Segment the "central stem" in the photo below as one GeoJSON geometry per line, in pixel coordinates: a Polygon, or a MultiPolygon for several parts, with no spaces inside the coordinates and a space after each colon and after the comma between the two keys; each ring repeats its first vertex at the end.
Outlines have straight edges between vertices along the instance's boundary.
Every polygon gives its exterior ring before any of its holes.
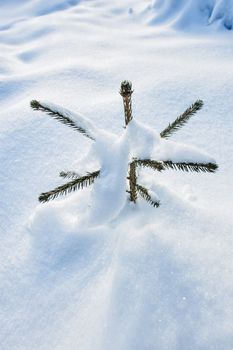
{"type": "MultiPolygon", "coordinates": [[[[131,96],[133,92],[131,82],[127,81],[123,81],[121,84],[121,88],[120,93],[123,98],[124,109],[125,119],[125,125],[126,127],[133,118],[132,115],[132,107],[131,96]]],[[[129,185],[130,191],[129,189],[130,197],[130,201],[136,203],[137,197],[136,183],[137,179],[136,172],[136,163],[137,162],[133,161],[130,163],[129,170],[129,178],[128,176],[129,181],[129,185]]]]}
{"type": "Polygon", "coordinates": [[[136,181],[137,183],[136,168],[136,164],[134,161],[130,163],[129,172],[129,180],[130,192],[130,201],[136,203],[137,198],[136,181]]]}

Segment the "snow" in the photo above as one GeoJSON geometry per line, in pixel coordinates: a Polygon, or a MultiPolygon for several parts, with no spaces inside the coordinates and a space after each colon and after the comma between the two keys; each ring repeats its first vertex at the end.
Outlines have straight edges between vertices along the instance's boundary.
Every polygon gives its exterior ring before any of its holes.
{"type": "Polygon", "coordinates": [[[66,117],[74,121],[77,126],[78,127],[86,131],[88,136],[90,136],[94,141],[97,136],[98,138],[98,130],[89,119],[85,117],[80,114],[76,114],[60,106],[54,104],[50,102],[43,101],[39,101],[39,102],[42,107],[47,108],[51,110],[56,113],[59,113],[65,117],[66,117]]]}
{"type": "Polygon", "coordinates": [[[159,161],[160,160],[169,161],[170,160],[174,162],[185,162],[210,163],[214,163],[216,162],[214,158],[206,154],[195,147],[190,146],[183,144],[175,142],[168,140],[170,141],[163,141],[157,151],[157,152],[152,153],[156,155],[157,155],[159,161]]]}
{"type": "Polygon", "coordinates": [[[214,25],[215,28],[226,30],[226,29],[231,30],[233,26],[233,5],[232,0],[178,0],[153,0],[143,12],[147,14],[148,18],[150,24],[164,24],[180,30],[198,30],[198,28],[205,29],[209,25],[214,25]]]}
{"type": "Polygon", "coordinates": [[[126,178],[128,173],[129,153],[130,150],[127,143],[127,139],[123,135],[120,139],[109,137],[108,139],[105,135],[104,139],[99,139],[93,147],[94,149],[95,158],[99,160],[100,168],[100,177],[95,181],[91,199],[91,205],[88,221],[91,225],[97,225],[106,223],[118,215],[124,205],[126,198],[125,186],[126,178]]]}
{"type": "Polygon", "coordinates": [[[228,30],[232,21],[232,1],[201,1],[101,0],[81,1],[55,0],[47,2],[34,0],[22,1],[1,1],[0,53],[0,165],[0,241],[0,348],[4,350],[52,349],[59,350],[152,349],[167,350],[231,350],[233,346],[232,286],[232,127],[232,79],[232,31],[228,30]],[[160,199],[161,205],[157,210],[140,198],[136,206],[126,201],[125,184],[128,159],[149,156],[159,159],[216,161],[219,165],[217,174],[194,174],[169,170],[158,173],[149,169],[139,169],[139,183],[160,199]],[[101,175],[92,186],[43,205],[38,203],[38,194],[64,183],[58,175],[61,170],[74,170],[81,174],[102,168],[101,175]],[[96,143],[41,112],[32,111],[29,104],[32,99],[51,102],[64,112],[88,129],[96,139],[96,143]],[[204,108],[168,140],[160,140],[159,133],[199,97],[205,101],[204,108]],[[120,82],[125,79],[133,80],[133,120],[125,130],[122,99],[119,94],[120,82]]]}

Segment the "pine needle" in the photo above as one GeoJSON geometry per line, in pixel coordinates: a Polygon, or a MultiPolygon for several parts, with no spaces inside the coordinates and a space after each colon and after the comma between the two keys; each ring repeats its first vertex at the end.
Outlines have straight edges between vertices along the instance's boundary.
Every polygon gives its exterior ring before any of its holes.
{"type": "Polygon", "coordinates": [[[194,172],[204,172],[213,173],[218,169],[218,165],[215,163],[202,163],[184,162],[180,162],[164,161],[163,164],[166,168],[175,170],[179,170],[189,172],[189,171],[194,172]]]}
{"type": "Polygon", "coordinates": [[[160,206],[160,202],[158,201],[153,200],[151,196],[149,195],[148,190],[144,187],[140,185],[136,184],[138,185],[136,185],[138,193],[140,194],[143,199],[144,199],[150,204],[154,207],[158,207],[160,206]]]}
{"type": "Polygon", "coordinates": [[[149,159],[136,159],[135,161],[137,165],[144,167],[148,167],[153,169],[154,170],[160,171],[165,170],[162,162],[157,161],[149,159]]]}
{"type": "Polygon", "coordinates": [[[80,177],[80,175],[73,171],[66,171],[68,172],[63,171],[61,172],[60,172],[59,176],[63,178],[67,178],[78,179],[76,178],[80,177]]]}
{"type": "Polygon", "coordinates": [[[39,201],[42,202],[46,202],[54,199],[61,195],[65,195],[68,193],[76,191],[77,189],[81,189],[90,185],[94,183],[95,179],[99,176],[100,172],[101,171],[96,171],[92,173],[87,173],[87,175],[82,176],[56,188],[55,189],[48,192],[42,193],[39,197],[39,201]]]}
{"type": "Polygon", "coordinates": [[[95,139],[87,133],[87,131],[83,128],[77,125],[71,118],[67,116],[62,114],[62,113],[57,111],[53,111],[51,108],[43,106],[41,103],[36,100],[32,100],[30,104],[33,109],[42,111],[46,113],[55,119],[66,125],[79,132],[88,138],[94,141],[95,141],[95,139]]]}
{"type": "Polygon", "coordinates": [[[172,123],[168,125],[168,127],[161,132],[160,135],[163,138],[167,138],[171,136],[172,134],[178,130],[187,123],[190,118],[198,111],[203,107],[203,102],[202,100],[198,100],[193,104],[182,114],[172,123]]]}

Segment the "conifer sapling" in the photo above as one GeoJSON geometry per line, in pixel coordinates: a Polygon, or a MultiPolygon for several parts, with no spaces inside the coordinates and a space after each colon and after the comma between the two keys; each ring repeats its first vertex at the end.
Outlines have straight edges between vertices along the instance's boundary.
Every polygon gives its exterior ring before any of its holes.
{"type": "MultiPolygon", "coordinates": [[[[129,195],[129,201],[136,203],[139,195],[154,207],[158,207],[161,203],[151,196],[148,189],[138,183],[138,169],[145,167],[160,172],[168,169],[185,171],[186,172],[203,172],[214,173],[218,167],[215,162],[208,162],[182,161],[176,162],[169,159],[160,160],[156,160],[148,158],[143,159],[133,157],[128,164],[128,189],[125,190],[129,195]]],[[[68,126],[74,130],[80,133],[92,141],[96,141],[95,128],[86,118],[76,115],[76,121],[73,120],[73,114],[67,110],[60,108],[57,106],[33,100],[30,106],[35,110],[44,112],[53,118],[68,126]]],[[[50,191],[42,193],[39,197],[39,202],[46,202],[56,198],[61,195],[66,195],[66,194],[91,185],[101,175],[101,168],[95,171],[81,176],[73,171],[61,172],[60,175],[63,179],[69,179],[70,181],[50,191]]],[[[188,122],[190,118],[198,112],[203,107],[203,101],[198,100],[193,104],[182,114],[178,117],[159,134],[162,139],[167,139],[170,137],[188,122]]],[[[125,129],[133,119],[132,112],[132,103],[131,98],[133,93],[131,81],[122,81],[121,86],[120,93],[123,99],[125,123],[125,129]]]]}

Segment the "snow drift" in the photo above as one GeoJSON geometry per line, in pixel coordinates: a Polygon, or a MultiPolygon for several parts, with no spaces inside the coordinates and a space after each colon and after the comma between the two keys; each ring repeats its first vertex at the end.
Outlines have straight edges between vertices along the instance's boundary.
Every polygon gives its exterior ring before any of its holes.
{"type": "Polygon", "coordinates": [[[147,9],[149,16],[149,23],[154,25],[163,24],[178,29],[192,29],[212,25],[218,28],[223,28],[231,30],[233,26],[233,4],[232,0],[153,0],[147,9]]]}

